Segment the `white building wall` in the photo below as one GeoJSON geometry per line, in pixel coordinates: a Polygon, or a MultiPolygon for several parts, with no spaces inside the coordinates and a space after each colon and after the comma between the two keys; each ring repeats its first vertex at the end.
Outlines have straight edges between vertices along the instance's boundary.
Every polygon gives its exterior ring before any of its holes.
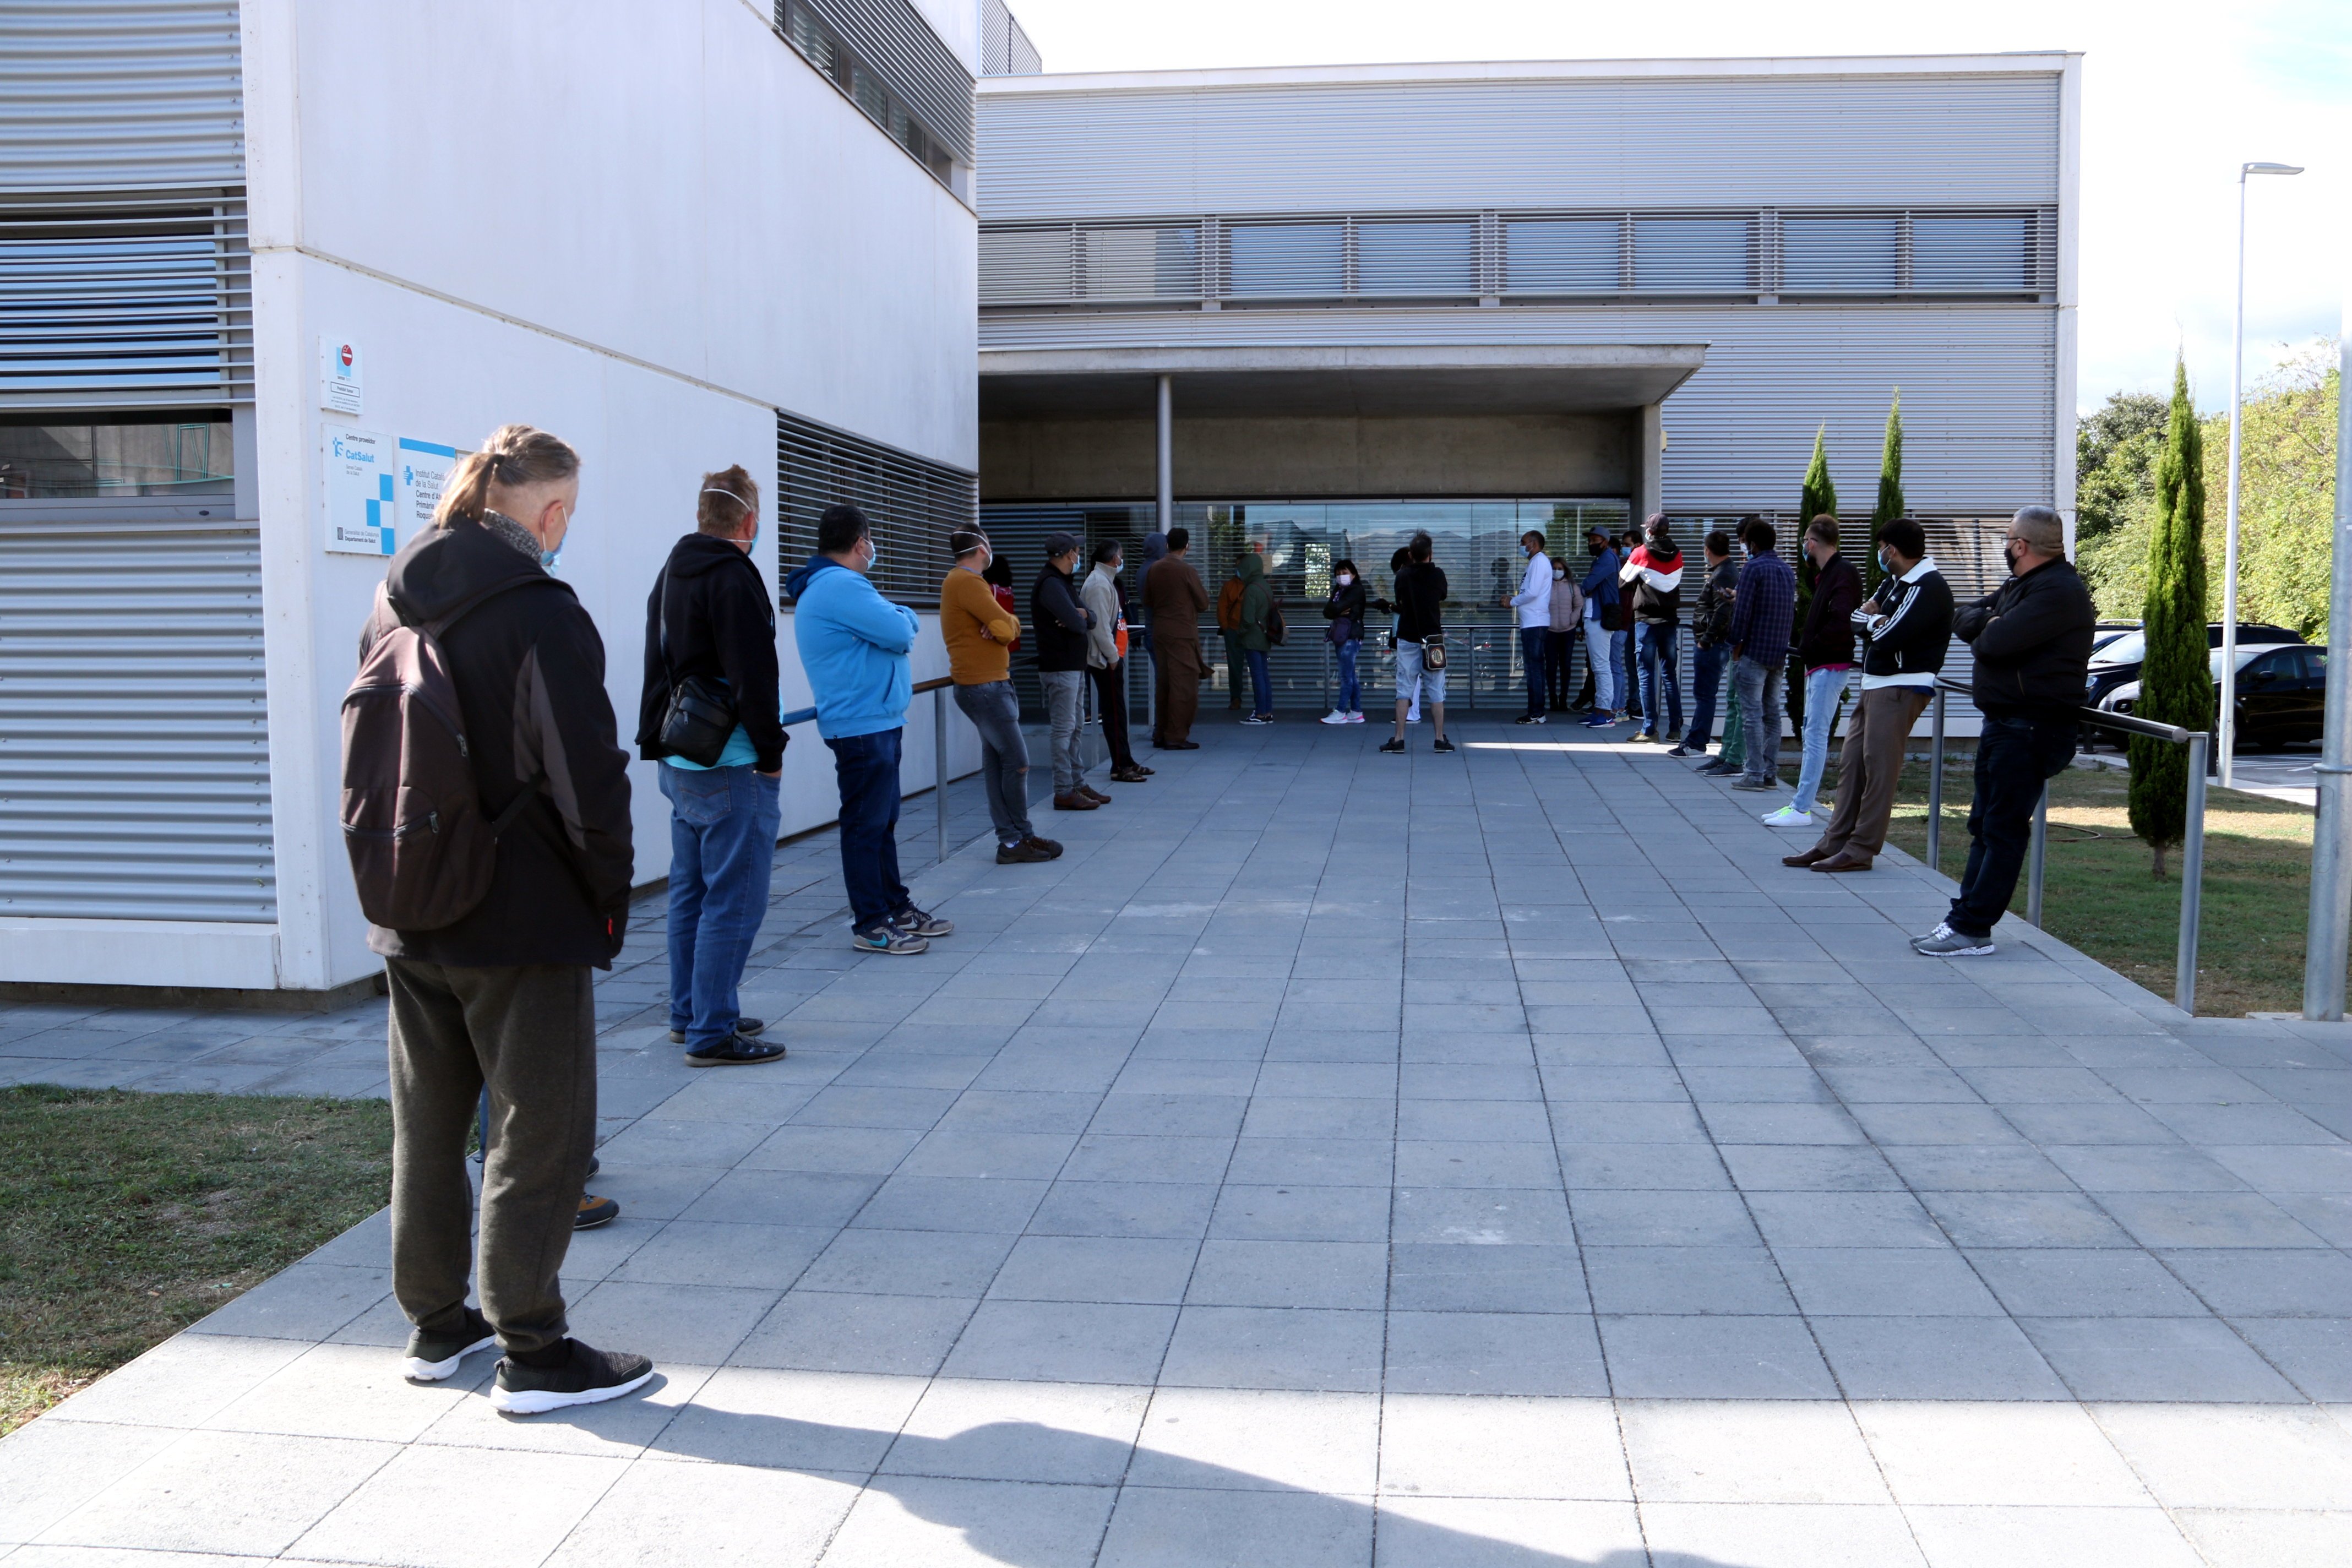
{"type": "MultiPolygon", "coordinates": [[[[675,7],[526,0],[492,8],[441,0],[387,13],[330,0],[247,0],[244,20],[256,308],[257,407],[279,904],[275,983],[293,989],[334,986],[373,970],[336,825],[340,701],[383,563],[322,550],[323,426],[334,422],[468,448],[500,422],[527,421],[562,435],[584,459],[580,512],[559,568],[603,631],[621,742],[633,739],[642,679],[644,598],[671,542],[689,528],[700,473],[740,460],[773,500],[776,406],[961,468],[975,467],[973,216],[772,33],[761,13],[736,0],[675,7]],[[364,353],[366,412],[348,418],[317,409],[317,341],[324,333],[353,340],[364,353]]],[[[823,825],[835,815],[829,752],[805,726],[786,755],[784,831],[823,825]]],[[[640,882],[667,874],[668,815],[648,763],[632,769],[640,882]]],[[[910,712],[906,785],[931,782],[929,697],[910,712]]],[[[786,613],[778,618],[786,709],[808,702],[786,613]]],[[[918,680],[946,672],[933,620],[915,659],[918,680]]],[[[773,584],[772,508],[755,560],[773,584]]],[[[222,984],[191,974],[141,973],[152,984],[222,984]]]]}

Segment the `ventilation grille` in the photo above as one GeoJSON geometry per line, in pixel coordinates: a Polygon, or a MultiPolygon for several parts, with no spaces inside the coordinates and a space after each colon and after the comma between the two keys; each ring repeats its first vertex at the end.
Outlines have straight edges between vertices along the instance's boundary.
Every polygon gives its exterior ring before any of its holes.
{"type": "Polygon", "coordinates": [[[952,531],[971,527],[978,513],[976,476],[782,412],[778,416],[778,531],[783,579],[815,552],[817,519],[836,503],[854,505],[868,519],[880,558],[873,581],[886,597],[935,608],[940,584],[952,561],[947,538],[952,531]]]}
{"type": "Polygon", "coordinates": [[[207,195],[184,192],[0,198],[0,312],[10,327],[0,338],[0,408],[218,406],[252,401],[251,280],[243,194],[225,189],[207,195]]]}
{"type": "Polygon", "coordinates": [[[973,79],[916,9],[905,0],[779,0],[774,12],[777,30],[790,39],[794,34],[790,13],[803,10],[821,19],[913,114],[961,163],[971,163],[974,141],[973,79]]]}
{"type": "Polygon", "coordinates": [[[0,191],[87,190],[225,186],[244,184],[238,5],[232,0],[19,0],[0,8],[0,191]]]}

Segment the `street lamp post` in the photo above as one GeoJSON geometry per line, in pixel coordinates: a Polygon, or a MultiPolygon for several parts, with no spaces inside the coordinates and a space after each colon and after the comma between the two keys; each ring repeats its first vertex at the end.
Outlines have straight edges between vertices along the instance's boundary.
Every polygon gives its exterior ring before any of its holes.
{"type": "MultiPolygon", "coordinates": [[[[2352,832],[2347,832],[2347,816],[2352,816],[2352,670],[2345,656],[2327,659],[2323,757],[2316,770],[2316,808],[2307,930],[2303,1016],[2311,1020],[2340,1021],[2345,1011],[2348,942],[2352,935],[2352,832]]],[[[2352,626],[2352,402],[2339,398],[2337,457],[2330,586],[2331,652],[2352,647],[2352,637],[2334,628],[2352,626]]],[[[2342,370],[2352,374],[2352,297],[2347,297],[2344,332],[2337,346],[2342,370]]]]}
{"type": "Polygon", "coordinates": [[[2223,788],[2234,785],[2234,710],[2238,616],[2239,536],[2247,175],[2252,174],[2295,175],[2303,172],[2301,166],[2264,162],[2242,163],[2239,174],[2240,202],[2229,430],[2222,647],[2217,725],[2219,772],[2223,788]]]}

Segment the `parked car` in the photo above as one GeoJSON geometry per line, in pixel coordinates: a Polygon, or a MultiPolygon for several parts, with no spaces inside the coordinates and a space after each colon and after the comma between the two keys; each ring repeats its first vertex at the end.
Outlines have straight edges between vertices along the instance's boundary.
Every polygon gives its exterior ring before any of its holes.
{"type": "Polygon", "coordinates": [[[2140,628],[2141,623],[2135,621],[2102,621],[2095,624],[2092,657],[2096,658],[2099,651],[2125,636],[2140,628]]]}
{"type": "MultiPolygon", "coordinates": [[[[2326,647],[2299,644],[2241,647],[2237,656],[2235,740],[2239,749],[2248,749],[2321,739],[2324,723],[2326,647]]],[[[2135,710],[2143,688],[2136,679],[2117,687],[2096,705],[2103,710],[2129,714],[2135,710]]],[[[2211,656],[2210,670],[2216,683],[2220,680],[2222,655],[2217,648],[2211,656]]]]}
{"type": "MultiPolygon", "coordinates": [[[[2086,706],[2103,706],[2104,699],[2121,685],[2138,680],[2146,652],[2145,633],[2135,627],[2103,646],[2095,644],[2087,669],[2086,706]]],[[[2237,639],[2240,647],[2305,643],[2305,638],[2298,633],[2284,627],[2263,624],[2239,623],[2237,639]]],[[[2209,625],[2209,647],[2218,649],[2223,642],[2221,623],[2209,625]]]]}

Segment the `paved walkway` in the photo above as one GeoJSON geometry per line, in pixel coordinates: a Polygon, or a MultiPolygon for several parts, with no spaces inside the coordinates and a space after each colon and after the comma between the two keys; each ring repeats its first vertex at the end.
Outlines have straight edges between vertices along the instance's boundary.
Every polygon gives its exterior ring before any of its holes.
{"type": "MultiPolygon", "coordinates": [[[[1376,755],[1380,729],[1225,729],[1099,814],[1049,818],[1071,853],[1051,867],[998,868],[978,850],[929,871],[918,892],[961,928],[921,959],[858,958],[834,926],[821,839],[798,847],[748,994],[794,1051],[779,1068],[689,1073],[660,1037],[657,968],[622,968],[605,984],[604,1178],[627,1214],[571,1252],[577,1332],[657,1357],[665,1378],[643,1399],[525,1421],[495,1416],[480,1384],[411,1389],[396,1378],[381,1215],[0,1444],[0,1555],[8,1566],[285,1559],[479,1567],[599,1563],[1590,1568],[2343,1563],[2352,1534],[2352,1050],[2342,1028],[2181,1018],[2158,999],[2039,936],[1984,961],[1936,964],[1905,950],[1942,900],[1916,868],[1832,879],[1784,870],[1747,796],[1575,731],[1468,728],[1456,757],[1376,755]]],[[[77,1052],[94,1081],[125,1050],[251,1068],[311,1022],[250,1030],[212,1017],[77,1052]]],[[[367,1073],[378,1021],[363,1009],[304,1071],[367,1073]]],[[[9,1009],[5,1049],[98,1037],[103,1019],[34,1021],[9,1009]]]]}

